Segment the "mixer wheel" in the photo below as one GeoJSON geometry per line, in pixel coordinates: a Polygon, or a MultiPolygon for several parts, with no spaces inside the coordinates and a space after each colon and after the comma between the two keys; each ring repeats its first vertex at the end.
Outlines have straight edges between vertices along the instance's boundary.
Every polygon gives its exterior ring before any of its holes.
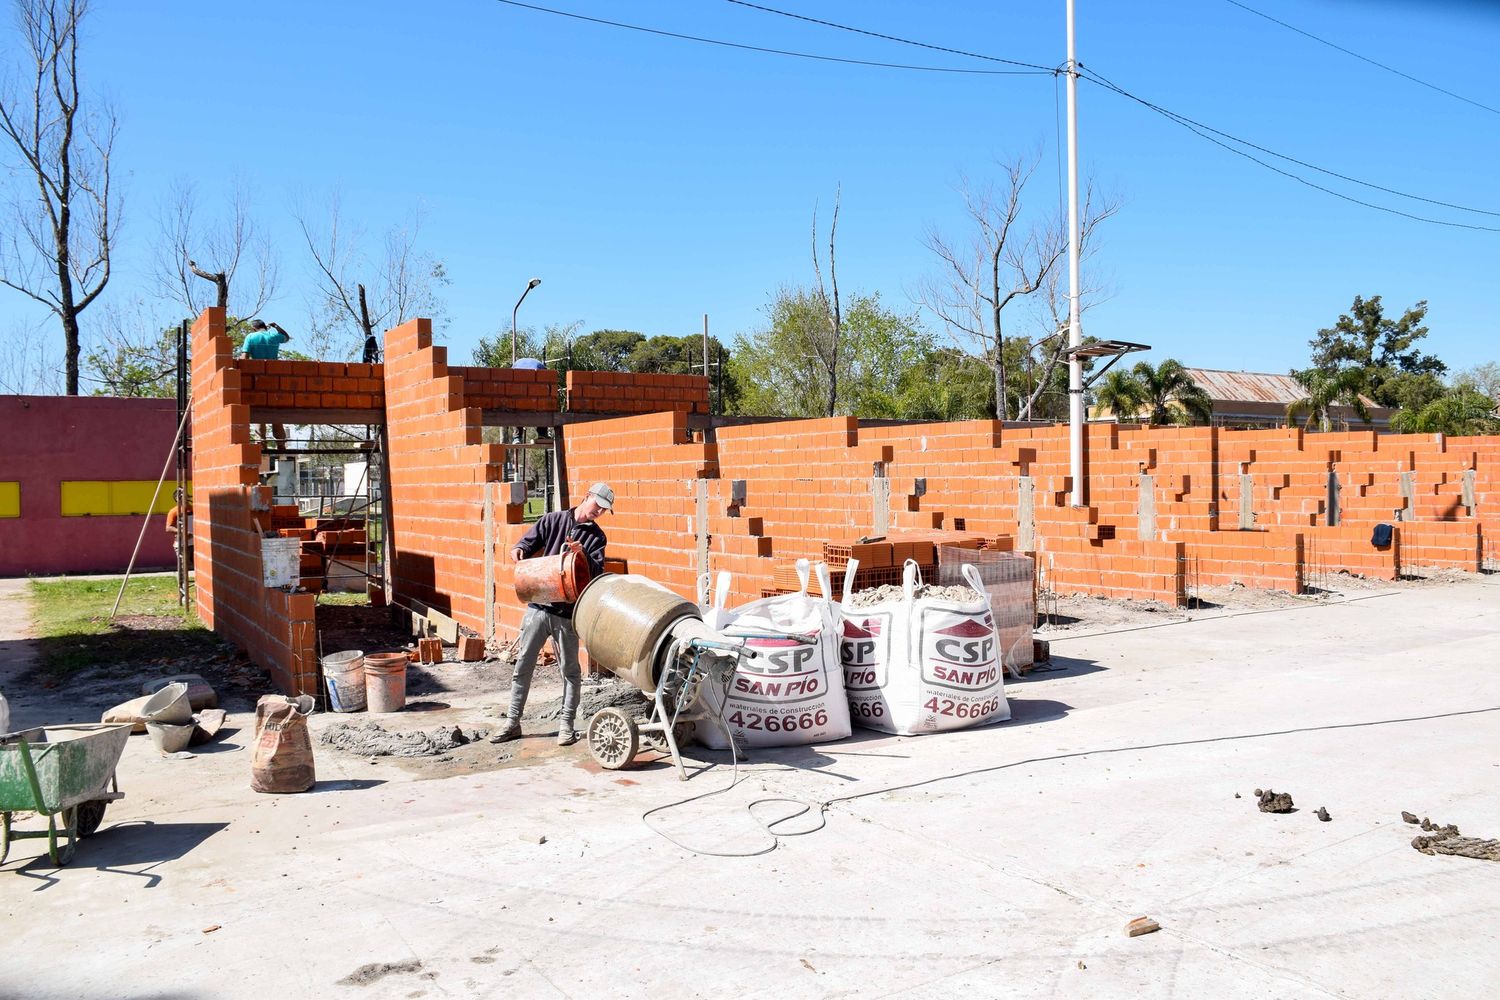
{"type": "Polygon", "coordinates": [[[587,732],[589,750],[594,758],[603,768],[613,770],[621,769],[630,763],[639,748],[640,734],[633,719],[619,708],[610,707],[601,710],[590,719],[587,732]]]}
{"type": "MultiPolygon", "coordinates": [[[[642,732],[640,738],[644,746],[659,753],[669,753],[669,748],[667,742],[663,734],[655,732],[642,732]]],[[[694,722],[678,722],[673,728],[673,735],[679,748],[686,746],[692,739],[695,733],[694,722]]]]}

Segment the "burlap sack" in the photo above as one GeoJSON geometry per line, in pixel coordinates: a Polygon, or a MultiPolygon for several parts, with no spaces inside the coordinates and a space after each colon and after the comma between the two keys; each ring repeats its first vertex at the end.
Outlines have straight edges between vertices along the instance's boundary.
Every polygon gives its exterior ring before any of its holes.
{"type": "Polygon", "coordinates": [[[313,753],[306,717],[314,708],[314,699],[305,695],[293,698],[277,695],[267,695],[260,698],[256,707],[255,740],[252,761],[251,788],[257,792],[274,793],[294,793],[309,790],[316,781],[313,753]]]}

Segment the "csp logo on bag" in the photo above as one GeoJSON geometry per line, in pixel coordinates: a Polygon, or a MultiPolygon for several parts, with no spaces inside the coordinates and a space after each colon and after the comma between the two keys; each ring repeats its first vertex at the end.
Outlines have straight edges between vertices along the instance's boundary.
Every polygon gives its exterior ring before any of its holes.
{"type": "Polygon", "coordinates": [[[997,635],[992,614],[986,610],[982,615],[956,614],[937,608],[926,608],[919,611],[920,659],[924,682],[935,686],[963,692],[991,689],[998,680],[1000,667],[997,635]]]}
{"type": "Polygon", "coordinates": [[[851,691],[877,690],[884,685],[889,657],[890,631],[890,613],[876,613],[845,618],[842,622],[842,635],[840,647],[846,690],[851,691]]]}
{"type": "Polygon", "coordinates": [[[818,644],[811,645],[793,640],[769,639],[753,639],[745,641],[747,646],[757,651],[758,657],[742,662],[732,682],[731,697],[737,700],[769,703],[788,704],[821,697],[826,690],[818,644]]]}

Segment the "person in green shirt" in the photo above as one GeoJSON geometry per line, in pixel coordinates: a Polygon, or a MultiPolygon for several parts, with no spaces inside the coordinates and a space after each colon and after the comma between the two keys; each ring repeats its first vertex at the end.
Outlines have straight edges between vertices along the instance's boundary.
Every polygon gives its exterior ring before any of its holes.
{"type": "MultiPolygon", "coordinates": [[[[269,324],[259,319],[250,322],[251,333],[247,335],[242,345],[243,357],[261,360],[278,360],[281,344],[289,341],[292,337],[278,324],[273,322],[269,324]]],[[[271,424],[272,436],[281,448],[286,447],[286,434],[284,426],[280,424],[271,424]]],[[[262,424],[260,428],[260,435],[263,443],[267,440],[266,425],[262,424]]]]}

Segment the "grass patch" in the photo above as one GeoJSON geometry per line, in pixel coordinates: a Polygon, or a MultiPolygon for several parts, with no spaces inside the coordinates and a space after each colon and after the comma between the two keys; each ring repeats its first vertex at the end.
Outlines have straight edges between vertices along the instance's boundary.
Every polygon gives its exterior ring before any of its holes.
{"type": "Polygon", "coordinates": [[[317,598],[317,604],[321,606],[367,606],[370,602],[368,595],[362,592],[321,592],[317,598]]]}
{"type": "Polygon", "coordinates": [[[227,647],[197,619],[194,609],[184,613],[177,603],[177,582],[175,576],[134,577],[127,587],[117,616],[112,623],[109,616],[120,587],[120,579],[31,581],[29,586],[33,607],[33,623],[40,652],[40,669],[57,677],[90,667],[110,664],[133,668],[177,657],[221,652],[227,647]]]}

